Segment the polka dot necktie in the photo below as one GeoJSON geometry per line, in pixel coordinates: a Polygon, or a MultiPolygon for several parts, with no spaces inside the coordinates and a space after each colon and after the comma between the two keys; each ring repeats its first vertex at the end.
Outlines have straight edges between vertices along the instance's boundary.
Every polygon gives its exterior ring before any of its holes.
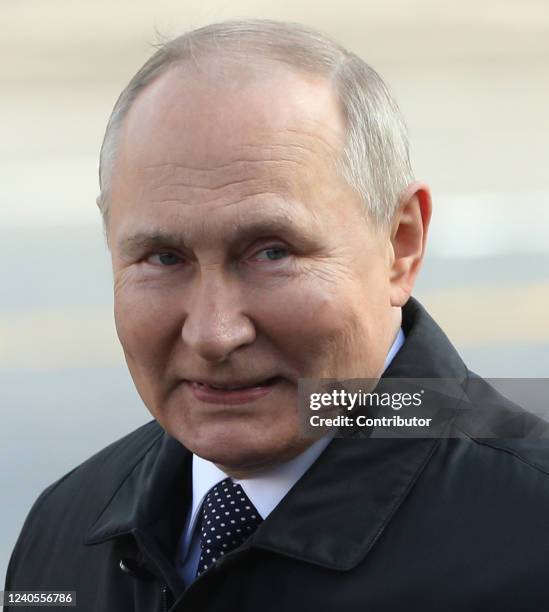
{"type": "Polygon", "coordinates": [[[239,547],[255,530],[263,520],[257,510],[240,485],[233,482],[230,478],[226,478],[216,485],[208,492],[202,505],[200,524],[200,537],[201,553],[196,575],[197,577],[209,568],[220,557],[239,547]]]}

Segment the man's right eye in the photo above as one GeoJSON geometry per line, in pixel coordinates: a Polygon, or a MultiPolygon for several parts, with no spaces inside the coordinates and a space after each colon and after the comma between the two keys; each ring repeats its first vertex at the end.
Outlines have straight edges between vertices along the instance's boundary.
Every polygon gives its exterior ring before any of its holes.
{"type": "Polygon", "coordinates": [[[156,253],[151,255],[147,258],[147,262],[152,263],[155,265],[168,266],[172,266],[180,262],[181,258],[173,253],[167,252],[163,253],[156,253]]]}

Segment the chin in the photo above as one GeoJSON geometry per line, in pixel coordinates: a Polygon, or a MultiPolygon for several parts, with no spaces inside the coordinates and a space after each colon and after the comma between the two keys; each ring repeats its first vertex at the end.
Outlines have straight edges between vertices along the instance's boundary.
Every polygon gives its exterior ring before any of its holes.
{"type": "Polygon", "coordinates": [[[266,431],[264,426],[254,428],[248,423],[244,426],[240,426],[236,423],[225,423],[205,425],[194,431],[194,435],[190,435],[188,429],[178,435],[168,432],[193,453],[220,466],[229,469],[251,468],[283,461],[294,446],[294,436],[288,437],[273,431],[266,431]]]}

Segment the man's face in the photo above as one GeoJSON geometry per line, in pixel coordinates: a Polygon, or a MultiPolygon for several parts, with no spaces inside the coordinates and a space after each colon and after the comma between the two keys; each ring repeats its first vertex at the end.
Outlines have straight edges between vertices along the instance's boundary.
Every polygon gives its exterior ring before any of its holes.
{"type": "Polygon", "coordinates": [[[162,76],[138,97],[126,118],[120,134],[112,184],[109,232],[113,263],[116,327],[131,375],[146,406],[166,431],[195,453],[230,470],[255,469],[289,459],[313,441],[300,436],[297,411],[297,391],[299,378],[379,376],[395,330],[395,309],[389,305],[389,239],[370,228],[361,211],[358,196],[333,172],[328,155],[340,153],[344,140],[344,126],[335,95],[325,82],[271,65],[268,74],[229,70],[225,76],[208,76],[181,65],[162,76]],[[245,386],[244,390],[219,390],[214,387],[245,386]]]}

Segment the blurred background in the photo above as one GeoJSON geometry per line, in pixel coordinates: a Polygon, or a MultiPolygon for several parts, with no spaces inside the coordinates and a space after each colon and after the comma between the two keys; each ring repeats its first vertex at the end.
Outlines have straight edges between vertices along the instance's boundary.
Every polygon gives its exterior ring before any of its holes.
{"type": "Polygon", "coordinates": [[[256,17],[300,21],[322,30],[360,55],[382,74],[395,94],[409,125],[412,160],[416,175],[432,185],[434,212],[427,256],[415,294],[449,335],[470,368],[487,377],[549,377],[549,2],[545,0],[460,0],[340,0],[336,3],[313,0],[246,1],[104,0],[0,0],[2,31],[0,39],[1,124],[0,157],[0,407],[2,423],[0,430],[0,589],[12,547],[33,500],[49,484],[102,447],[151,419],[135,390],[119,347],[113,320],[110,263],[96,206],[98,154],[106,122],[119,92],[152,52],[158,33],[166,37],[225,18],[256,17]]]}

